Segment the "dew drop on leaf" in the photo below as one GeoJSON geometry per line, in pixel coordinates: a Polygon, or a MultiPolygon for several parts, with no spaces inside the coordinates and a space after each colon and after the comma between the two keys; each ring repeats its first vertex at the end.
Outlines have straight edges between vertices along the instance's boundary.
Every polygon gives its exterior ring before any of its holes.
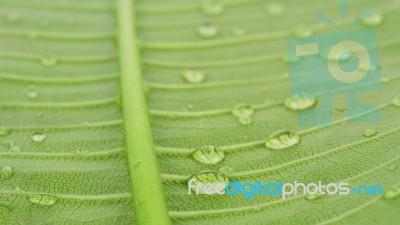
{"type": "Polygon", "coordinates": [[[285,9],[283,5],[281,3],[277,2],[271,2],[266,5],[266,10],[267,14],[271,16],[276,17],[284,15],[285,11],[285,9]]]}
{"type": "Polygon", "coordinates": [[[223,160],[224,158],[224,152],[222,151],[217,150],[215,146],[205,146],[193,152],[193,158],[197,161],[206,164],[215,164],[223,160]]]}
{"type": "Polygon", "coordinates": [[[308,109],[314,106],[315,106],[316,102],[317,102],[316,98],[303,98],[297,95],[296,95],[286,99],[284,104],[286,108],[297,111],[308,109]]]}
{"type": "Polygon", "coordinates": [[[35,132],[37,133],[33,133],[31,136],[32,141],[36,142],[40,142],[44,141],[45,137],[46,138],[45,134],[40,132],[35,132]]]}
{"type": "MultiPolygon", "coordinates": [[[[223,174],[219,172],[215,171],[205,171],[207,172],[202,172],[198,174],[197,174],[190,178],[189,182],[190,182],[190,180],[193,185],[191,189],[194,192],[196,192],[196,186],[201,183],[204,184],[209,183],[216,184],[220,183],[226,185],[229,183],[229,179],[223,174]]],[[[199,194],[205,194],[203,188],[199,188],[199,194]]]]}
{"type": "Polygon", "coordinates": [[[204,0],[202,4],[202,10],[205,14],[210,15],[219,15],[223,13],[225,9],[225,7],[221,0],[204,0]]]}
{"type": "Polygon", "coordinates": [[[225,167],[221,167],[218,171],[226,175],[232,174],[236,171],[230,166],[223,166],[225,167]]]}
{"type": "Polygon", "coordinates": [[[249,125],[253,123],[253,121],[252,117],[248,116],[243,116],[238,118],[238,122],[243,125],[249,125]]]}
{"type": "Polygon", "coordinates": [[[251,105],[245,105],[241,104],[243,105],[238,105],[234,107],[231,111],[232,115],[236,117],[248,117],[254,114],[255,110],[254,109],[251,105]]]}
{"type": "Polygon", "coordinates": [[[19,13],[13,12],[14,13],[9,13],[6,18],[7,18],[7,21],[12,23],[17,22],[21,20],[21,17],[19,13]]]}
{"type": "Polygon", "coordinates": [[[382,14],[378,13],[375,13],[370,16],[366,18],[362,21],[364,25],[369,26],[377,26],[383,23],[384,19],[382,14]]]}
{"type": "Polygon", "coordinates": [[[236,36],[242,36],[246,34],[246,30],[241,28],[237,28],[233,29],[233,34],[236,36]]]}
{"type": "Polygon", "coordinates": [[[363,135],[364,137],[369,138],[374,136],[377,135],[378,132],[376,130],[372,129],[369,129],[365,131],[363,135]]]}
{"type": "Polygon", "coordinates": [[[38,94],[39,93],[35,90],[28,90],[27,95],[28,98],[33,99],[37,98],[38,94]]]}
{"type": "Polygon", "coordinates": [[[299,143],[300,141],[300,137],[298,134],[290,132],[291,131],[280,131],[276,133],[275,133],[270,136],[266,142],[266,147],[270,149],[276,150],[283,149],[293,146],[299,143]]]}
{"type": "Polygon", "coordinates": [[[195,69],[186,69],[182,74],[183,79],[187,82],[189,83],[193,83],[195,84],[204,82],[205,78],[205,76],[203,72],[195,69]]]}
{"type": "Polygon", "coordinates": [[[392,104],[396,106],[400,106],[400,97],[395,98],[392,102],[392,104]]]}
{"type": "Polygon", "coordinates": [[[42,65],[46,67],[52,67],[57,65],[58,63],[58,59],[56,57],[50,56],[44,56],[43,58],[42,56],[41,63],[42,65]]]}
{"type": "Polygon", "coordinates": [[[57,202],[58,198],[54,196],[47,195],[35,194],[36,195],[32,195],[29,197],[29,201],[36,204],[47,206],[51,206],[53,205],[57,202]]]}
{"type": "Polygon", "coordinates": [[[9,129],[8,129],[4,127],[0,127],[0,137],[1,137],[9,135],[10,132],[9,129]]]}
{"type": "Polygon", "coordinates": [[[399,196],[400,194],[400,187],[395,187],[393,188],[388,191],[384,193],[384,198],[389,199],[391,199],[399,196]]]}
{"type": "Polygon", "coordinates": [[[200,36],[206,38],[212,38],[218,35],[219,31],[218,27],[217,27],[214,25],[209,23],[205,23],[198,27],[197,31],[200,36]]]}
{"type": "Polygon", "coordinates": [[[13,169],[11,167],[5,166],[1,168],[0,173],[0,178],[6,180],[10,179],[13,175],[13,169]]]}

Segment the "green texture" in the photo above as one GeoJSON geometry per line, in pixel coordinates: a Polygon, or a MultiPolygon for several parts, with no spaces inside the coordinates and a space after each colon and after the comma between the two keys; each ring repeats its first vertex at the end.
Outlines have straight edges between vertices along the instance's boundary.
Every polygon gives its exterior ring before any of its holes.
{"type": "MultiPolygon", "coordinates": [[[[352,22],[369,7],[375,12],[372,18],[351,28],[376,28],[381,62],[383,89],[358,94],[359,101],[379,107],[382,121],[375,123],[353,123],[346,120],[346,100],[343,95],[334,98],[334,121],[331,127],[304,129],[298,127],[298,115],[302,107],[290,108],[291,88],[285,43],[289,37],[340,31],[341,25],[338,1],[309,0],[305,1],[284,0],[273,3],[265,0],[227,0],[223,1],[153,0],[0,0],[0,225],[21,225],[97,225],[232,224],[280,224],[395,225],[399,223],[400,195],[400,119],[399,38],[400,2],[396,0],[349,0],[345,29],[350,29],[352,22]],[[276,196],[254,196],[249,202],[244,195],[187,195],[187,180],[194,176],[209,180],[204,174],[216,174],[225,180],[247,182],[264,181],[349,182],[352,187],[364,184],[382,184],[385,195],[290,196],[284,200],[276,196]],[[337,25],[337,30],[314,18],[317,11],[325,12],[337,25]]],[[[315,103],[302,108],[320,107],[320,99],[315,103]]]]}

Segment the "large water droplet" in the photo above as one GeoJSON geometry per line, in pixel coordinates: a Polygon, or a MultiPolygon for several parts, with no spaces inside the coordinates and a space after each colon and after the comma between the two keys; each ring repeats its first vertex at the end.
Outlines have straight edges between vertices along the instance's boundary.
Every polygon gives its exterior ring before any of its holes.
{"type": "Polygon", "coordinates": [[[238,105],[234,107],[231,112],[235,117],[247,117],[253,115],[255,111],[253,107],[250,105],[238,105]]]}
{"type": "Polygon", "coordinates": [[[223,13],[225,9],[225,7],[221,0],[204,0],[202,4],[202,9],[205,14],[210,15],[219,15],[223,13]]]}
{"type": "Polygon", "coordinates": [[[285,9],[283,5],[281,3],[277,2],[271,2],[266,5],[266,11],[268,14],[268,15],[276,17],[284,15],[285,11],[285,9]]]}
{"type": "Polygon", "coordinates": [[[298,134],[290,132],[291,131],[278,131],[280,132],[275,133],[270,136],[266,142],[266,147],[270,148],[268,149],[278,150],[288,148],[297,144],[300,142],[300,137],[298,134]]]}
{"type": "Polygon", "coordinates": [[[32,141],[36,142],[40,142],[44,141],[46,137],[44,133],[38,132],[34,133],[31,135],[31,137],[32,141]]]}
{"type": "Polygon", "coordinates": [[[203,37],[206,38],[212,38],[218,35],[219,31],[219,30],[215,25],[208,23],[203,23],[197,30],[198,34],[203,37]]]}
{"type": "Polygon", "coordinates": [[[2,167],[2,168],[0,172],[0,178],[3,179],[7,180],[11,178],[13,175],[13,169],[11,167],[6,166],[2,167]]]}
{"type": "Polygon", "coordinates": [[[396,97],[392,102],[392,104],[396,106],[400,106],[400,97],[396,97]]]}
{"type": "Polygon", "coordinates": [[[378,132],[376,130],[372,129],[369,129],[365,131],[363,135],[364,137],[369,138],[374,136],[377,135],[378,132]]]}
{"type": "Polygon", "coordinates": [[[182,76],[184,80],[190,83],[195,83],[195,84],[204,82],[205,78],[205,76],[203,72],[195,69],[188,69],[183,72],[182,76]]]}
{"type": "Polygon", "coordinates": [[[19,13],[13,12],[14,13],[9,13],[7,16],[7,21],[9,22],[13,22],[11,23],[17,22],[21,20],[21,17],[19,13]]]}
{"type": "Polygon", "coordinates": [[[0,137],[1,137],[9,135],[10,132],[9,129],[8,129],[4,127],[0,127],[0,137]]]}
{"type": "Polygon", "coordinates": [[[29,201],[36,204],[47,206],[51,206],[55,204],[57,202],[58,198],[54,196],[47,195],[35,194],[30,196],[29,201]]]}
{"type": "Polygon", "coordinates": [[[298,95],[295,95],[286,99],[284,104],[286,108],[297,111],[308,109],[314,106],[317,102],[316,98],[303,98],[298,95]]]}
{"type": "Polygon", "coordinates": [[[382,14],[378,13],[375,13],[370,16],[366,18],[362,21],[364,25],[369,26],[377,26],[383,23],[384,19],[382,14]]]}
{"type": "MultiPolygon", "coordinates": [[[[215,171],[206,171],[193,176],[193,177],[188,181],[192,183],[191,188],[192,192],[196,193],[196,187],[197,185],[201,185],[200,183],[204,184],[211,183],[216,185],[217,183],[222,184],[226,186],[229,182],[229,179],[223,174],[219,172],[215,171]]],[[[198,188],[199,192],[199,194],[205,194],[204,192],[204,188],[198,188]]],[[[211,190],[211,193],[215,193],[215,190],[211,190]]]]}
{"type": "Polygon", "coordinates": [[[223,160],[224,158],[224,152],[216,149],[215,146],[205,146],[193,152],[193,158],[198,161],[202,163],[209,164],[215,164],[223,160]]]}
{"type": "Polygon", "coordinates": [[[42,65],[48,67],[52,67],[57,65],[58,63],[58,59],[56,57],[50,56],[44,56],[43,58],[42,56],[41,63],[42,65]]]}
{"type": "Polygon", "coordinates": [[[385,192],[384,197],[384,198],[389,199],[395,198],[396,197],[400,195],[400,187],[395,187],[389,190],[390,191],[385,192]]]}

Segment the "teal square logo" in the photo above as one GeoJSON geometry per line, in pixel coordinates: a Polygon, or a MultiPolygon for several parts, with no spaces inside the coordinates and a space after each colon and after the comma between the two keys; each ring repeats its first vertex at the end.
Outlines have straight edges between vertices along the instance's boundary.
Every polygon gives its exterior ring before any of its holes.
{"type": "Polygon", "coordinates": [[[374,30],[353,30],[355,31],[342,32],[317,35],[305,38],[292,38],[287,41],[288,54],[293,96],[301,96],[301,98],[321,98],[320,108],[314,108],[299,112],[299,125],[302,127],[313,127],[324,126],[332,124],[333,116],[333,97],[337,95],[347,95],[347,119],[356,122],[375,122],[380,120],[380,113],[377,107],[372,105],[359,103],[358,98],[358,94],[362,92],[367,92],[381,88],[381,75],[378,50],[377,48],[376,35],[374,30]]]}

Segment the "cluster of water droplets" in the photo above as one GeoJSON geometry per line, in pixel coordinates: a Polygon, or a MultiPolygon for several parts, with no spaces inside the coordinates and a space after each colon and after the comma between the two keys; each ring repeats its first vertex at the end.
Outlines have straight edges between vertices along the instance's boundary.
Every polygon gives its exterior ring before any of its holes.
{"type": "Polygon", "coordinates": [[[252,115],[255,113],[255,109],[250,105],[246,105],[242,104],[235,107],[231,110],[231,114],[236,117],[238,122],[243,125],[249,125],[253,123],[252,115]]]}

